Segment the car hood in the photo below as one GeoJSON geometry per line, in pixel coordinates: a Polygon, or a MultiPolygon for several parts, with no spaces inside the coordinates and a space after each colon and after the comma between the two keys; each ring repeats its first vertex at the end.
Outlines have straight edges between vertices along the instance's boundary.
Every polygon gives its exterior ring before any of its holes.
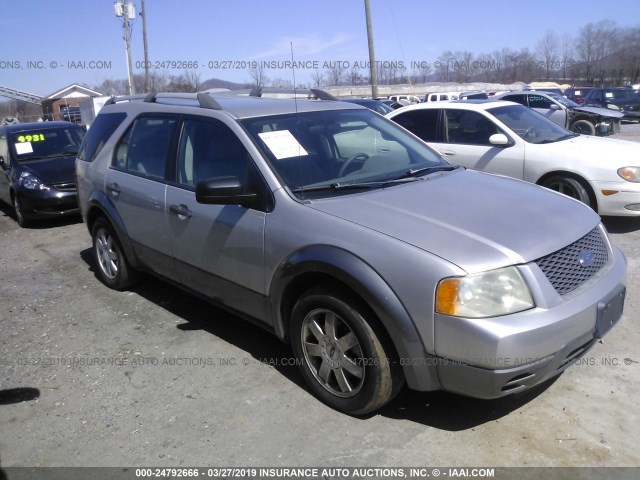
{"type": "Polygon", "coordinates": [[[470,273],[531,261],[563,248],[591,231],[600,221],[599,216],[583,204],[546,189],[514,179],[468,170],[429,175],[419,181],[369,192],[310,202],[310,207],[395,238],[448,260],[470,273]]]}
{"type": "MultiPolygon", "coordinates": [[[[614,175],[617,168],[624,166],[637,164],[637,159],[640,152],[640,144],[626,140],[616,139],[585,135],[579,135],[569,139],[546,144],[528,144],[526,148],[537,150],[539,155],[549,156],[553,155],[563,158],[563,165],[569,165],[570,160],[583,167],[599,167],[603,171],[607,171],[614,175]]],[[[605,178],[590,178],[590,180],[608,180],[605,178]]]]}
{"type": "Polygon", "coordinates": [[[47,184],[53,184],[75,182],[75,156],[71,155],[72,156],[53,157],[37,160],[28,161],[20,164],[25,170],[30,171],[47,184]]]}
{"type": "Polygon", "coordinates": [[[623,113],[609,109],[598,107],[580,106],[582,107],[573,107],[572,109],[575,111],[585,112],[587,113],[594,114],[602,116],[616,118],[620,118],[625,117],[623,113]]]}

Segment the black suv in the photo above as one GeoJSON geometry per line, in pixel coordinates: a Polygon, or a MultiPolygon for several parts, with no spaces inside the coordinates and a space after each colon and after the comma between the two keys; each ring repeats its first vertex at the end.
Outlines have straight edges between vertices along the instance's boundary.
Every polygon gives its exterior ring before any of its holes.
{"type": "Polygon", "coordinates": [[[596,88],[592,90],[584,97],[584,106],[593,106],[607,108],[619,111],[624,114],[623,119],[629,121],[640,121],[640,95],[632,89],[627,87],[621,87],[617,88],[596,88]]]}

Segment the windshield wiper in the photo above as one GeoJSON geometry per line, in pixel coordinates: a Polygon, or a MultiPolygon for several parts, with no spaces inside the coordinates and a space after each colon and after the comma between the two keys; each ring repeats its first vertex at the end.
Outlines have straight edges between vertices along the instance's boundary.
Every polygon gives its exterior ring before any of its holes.
{"type": "Polygon", "coordinates": [[[571,134],[566,134],[560,137],[553,139],[544,139],[539,142],[536,143],[540,144],[544,144],[553,143],[567,139],[572,138],[574,138],[578,136],[578,134],[570,133],[571,134]]]}
{"type": "Polygon", "coordinates": [[[419,174],[427,172],[430,173],[442,171],[451,171],[456,169],[460,167],[459,165],[448,164],[446,165],[442,165],[432,166],[415,169],[411,169],[406,172],[401,176],[397,179],[402,179],[411,177],[415,177],[419,174]]]}
{"type": "Polygon", "coordinates": [[[319,185],[307,187],[298,187],[292,190],[293,193],[331,191],[335,192],[349,190],[383,188],[392,185],[412,182],[420,179],[416,178],[408,178],[403,176],[403,177],[390,180],[373,182],[353,183],[342,184],[338,182],[329,184],[319,185]]]}

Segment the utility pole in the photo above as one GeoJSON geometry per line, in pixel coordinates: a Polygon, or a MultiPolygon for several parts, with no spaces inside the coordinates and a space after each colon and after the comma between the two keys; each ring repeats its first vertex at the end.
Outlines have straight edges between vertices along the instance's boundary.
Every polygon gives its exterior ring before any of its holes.
{"type": "Polygon", "coordinates": [[[143,38],[144,57],[145,69],[145,92],[147,93],[151,90],[149,68],[150,68],[148,54],[147,34],[146,25],[146,21],[145,0],[141,0],[141,14],[142,18],[143,38]]]}
{"type": "Polygon", "coordinates": [[[377,80],[377,70],[375,60],[373,37],[370,10],[369,0],[364,0],[365,6],[366,21],[369,53],[370,71],[371,86],[372,96],[374,99],[378,97],[377,80]]]}
{"type": "Polygon", "coordinates": [[[132,25],[131,23],[135,18],[135,6],[127,0],[122,1],[116,1],[114,4],[114,10],[116,17],[123,18],[123,25],[125,45],[127,63],[127,67],[129,88],[129,94],[131,95],[135,94],[135,89],[133,79],[133,71],[132,67],[130,43],[132,25]]]}

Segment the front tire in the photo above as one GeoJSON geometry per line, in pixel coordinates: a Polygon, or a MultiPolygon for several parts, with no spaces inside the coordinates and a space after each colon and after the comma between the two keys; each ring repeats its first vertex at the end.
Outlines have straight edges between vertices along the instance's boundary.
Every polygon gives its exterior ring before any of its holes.
{"type": "Polygon", "coordinates": [[[545,180],[541,185],[545,187],[580,201],[595,210],[596,206],[587,189],[579,180],[568,176],[556,175],[545,180]]]}
{"type": "Polygon", "coordinates": [[[24,216],[23,208],[19,199],[17,195],[13,195],[12,199],[13,203],[14,214],[16,221],[20,227],[25,228],[29,227],[31,225],[31,221],[24,216]]]}
{"type": "Polygon", "coordinates": [[[101,217],[96,220],[92,229],[93,248],[97,267],[98,278],[106,285],[111,288],[118,290],[126,289],[136,283],[138,279],[138,272],[131,267],[124,254],[120,243],[110,223],[105,219],[101,217]]]}
{"type": "Polygon", "coordinates": [[[587,120],[578,120],[572,124],[570,128],[572,132],[584,135],[592,135],[592,136],[596,134],[595,126],[587,120]]]}
{"type": "Polygon", "coordinates": [[[399,365],[391,355],[392,349],[387,339],[374,331],[372,314],[356,299],[326,288],[314,288],[303,294],[294,307],[292,313],[290,331],[293,351],[298,359],[302,374],[313,393],[325,403],[333,408],[350,414],[363,415],[379,409],[396,395],[403,383],[403,378],[399,365]]]}

